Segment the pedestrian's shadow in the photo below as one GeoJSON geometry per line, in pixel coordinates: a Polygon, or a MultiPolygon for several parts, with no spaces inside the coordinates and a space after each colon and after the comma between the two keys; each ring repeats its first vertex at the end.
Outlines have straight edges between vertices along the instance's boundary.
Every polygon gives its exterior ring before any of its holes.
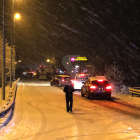
{"type": "Polygon", "coordinates": [[[75,109],[71,112],[69,113],[79,115],[85,115],[85,113],[78,112],[82,110],[80,109],[75,109]]]}
{"type": "Polygon", "coordinates": [[[71,114],[76,115],[85,115],[85,113],[82,113],[78,112],[80,113],[76,112],[71,112],[71,114]]]}

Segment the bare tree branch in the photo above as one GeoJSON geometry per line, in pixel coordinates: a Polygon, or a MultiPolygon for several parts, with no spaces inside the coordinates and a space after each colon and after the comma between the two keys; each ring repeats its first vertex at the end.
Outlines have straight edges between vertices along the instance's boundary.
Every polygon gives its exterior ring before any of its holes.
{"type": "Polygon", "coordinates": [[[105,76],[107,80],[108,80],[111,85],[113,85],[114,90],[116,88],[118,90],[120,90],[123,84],[124,77],[122,71],[119,71],[119,70],[118,66],[114,65],[109,65],[111,66],[105,66],[105,76]]]}

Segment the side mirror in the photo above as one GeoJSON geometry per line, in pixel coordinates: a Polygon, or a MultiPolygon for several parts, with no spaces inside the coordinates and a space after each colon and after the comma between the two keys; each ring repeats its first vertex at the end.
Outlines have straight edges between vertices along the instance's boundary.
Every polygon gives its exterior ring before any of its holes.
{"type": "Polygon", "coordinates": [[[82,82],[82,84],[85,84],[85,82],[82,82]]]}

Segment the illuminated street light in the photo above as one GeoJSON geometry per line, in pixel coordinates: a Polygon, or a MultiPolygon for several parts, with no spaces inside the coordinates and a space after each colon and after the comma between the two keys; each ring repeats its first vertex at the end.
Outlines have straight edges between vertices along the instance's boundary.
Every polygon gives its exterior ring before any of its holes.
{"type": "Polygon", "coordinates": [[[14,16],[15,21],[16,20],[19,20],[20,18],[20,14],[18,13],[17,12],[14,16]]]}
{"type": "MultiPolygon", "coordinates": [[[[15,48],[15,39],[16,41],[15,35],[15,31],[16,21],[20,19],[21,17],[19,13],[15,13],[17,14],[14,14],[13,27],[13,48],[15,48]]],[[[13,78],[15,81],[15,67],[14,70],[13,78]]],[[[20,63],[21,61],[22,60],[17,61],[20,63]]]]}
{"type": "MultiPolygon", "coordinates": [[[[15,65],[14,68],[13,79],[12,76],[12,69],[13,55],[13,49],[15,46],[15,20],[19,20],[20,18],[20,14],[18,13],[14,14],[15,9],[14,6],[15,8],[14,4],[15,6],[15,1],[19,1],[17,0],[12,0],[12,11],[11,16],[12,20],[11,25],[11,57],[10,72],[10,88],[12,88],[12,79],[16,80],[15,79],[15,65]]],[[[4,1],[5,3],[5,0],[4,1]]]]}
{"type": "Polygon", "coordinates": [[[47,62],[50,62],[50,59],[47,59],[47,62]]]}

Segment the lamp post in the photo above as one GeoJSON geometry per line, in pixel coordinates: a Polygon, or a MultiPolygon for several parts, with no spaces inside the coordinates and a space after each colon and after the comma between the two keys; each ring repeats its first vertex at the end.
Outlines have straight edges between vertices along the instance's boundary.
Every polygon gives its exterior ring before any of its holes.
{"type": "MultiPolygon", "coordinates": [[[[15,45],[15,21],[20,19],[20,14],[18,13],[14,14],[14,18],[13,16],[13,12],[12,15],[12,23],[11,36],[11,59],[10,72],[10,89],[12,86],[12,69],[13,55],[13,48],[15,45]]],[[[15,67],[14,65],[14,70],[13,79],[15,79],[15,67]]],[[[13,5],[14,5],[14,0],[13,1],[13,5]]],[[[12,6],[12,7],[13,7],[14,6],[12,6]]],[[[13,11],[13,10],[12,9],[12,11],[13,11]]]]}
{"type": "MultiPolygon", "coordinates": [[[[19,13],[15,13],[14,18],[14,28],[13,32],[14,30],[13,43],[14,43],[13,47],[15,47],[15,24],[18,19],[19,21],[21,17],[19,13]]],[[[14,68],[13,78],[15,81],[15,65],[14,68]]],[[[22,61],[20,60],[19,60],[20,62],[22,61]]]]}
{"type": "Polygon", "coordinates": [[[5,7],[6,5],[5,0],[3,0],[3,53],[2,66],[2,100],[5,100],[5,7]]]}
{"type": "Polygon", "coordinates": [[[12,61],[13,57],[12,58],[13,54],[13,21],[15,20],[13,20],[14,6],[14,0],[12,0],[12,14],[11,21],[12,19],[11,24],[11,56],[10,69],[10,89],[12,86],[12,63],[13,59],[12,61]]]}

